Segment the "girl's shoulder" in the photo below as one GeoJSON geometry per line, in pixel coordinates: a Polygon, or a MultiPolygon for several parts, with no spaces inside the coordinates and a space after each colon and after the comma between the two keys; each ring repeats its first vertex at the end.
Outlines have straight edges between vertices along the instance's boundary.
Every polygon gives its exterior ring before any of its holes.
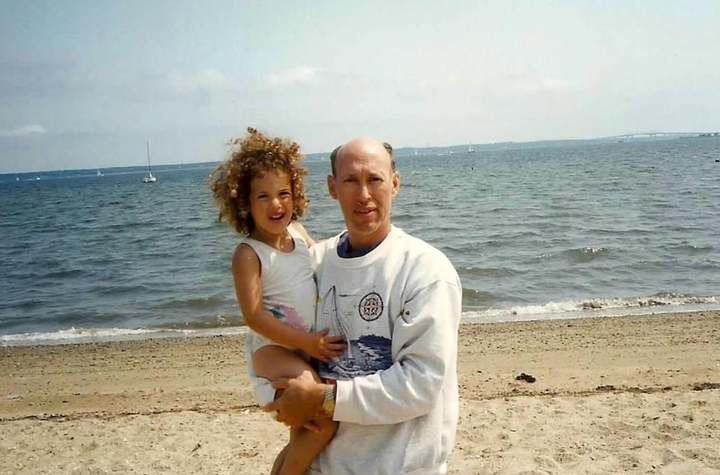
{"type": "Polygon", "coordinates": [[[233,265],[247,263],[248,260],[253,261],[259,261],[259,256],[257,252],[251,244],[250,244],[246,239],[237,245],[232,258],[233,265]]]}
{"type": "Polygon", "coordinates": [[[237,245],[232,257],[232,271],[236,282],[245,280],[262,274],[263,263],[260,255],[247,242],[243,241],[237,245]]]}
{"type": "Polygon", "coordinates": [[[293,237],[302,239],[306,244],[308,248],[313,246],[315,243],[306,230],[302,224],[296,221],[292,221],[288,227],[288,230],[293,237]]]}

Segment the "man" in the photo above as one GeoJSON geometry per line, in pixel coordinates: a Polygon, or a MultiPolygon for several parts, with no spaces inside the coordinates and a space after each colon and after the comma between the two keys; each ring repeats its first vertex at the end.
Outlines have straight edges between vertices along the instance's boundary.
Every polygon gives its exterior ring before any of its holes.
{"type": "Polygon", "coordinates": [[[332,475],[367,474],[442,474],[447,472],[447,460],[454,443],[458,413],[458,393],[456,369],[457,334],[461,309],[461,286],[456,272],[447,258],[435,248],[393,226],[390,219],[391,205],[399,190],[400,180],[395,168],[390,146],[368,138],[359,138],[340,147],[331,155],[332,173],[327,179],[330,195],[339,202],[348,230],[313,247],[318,286],[317,328],[330,328],[330,334],[346,335],[348,348],[339,359],[319,368],[320,376],[335,384],[320,384],[307,377],[276,381],[273,387],[284,390],[282,397],[264,407],[268,411],[278,411],[277,420],[293,426],[301,425],[323,412],[340,423],[336,436],[314,462],[308,473],[332,475]]]}

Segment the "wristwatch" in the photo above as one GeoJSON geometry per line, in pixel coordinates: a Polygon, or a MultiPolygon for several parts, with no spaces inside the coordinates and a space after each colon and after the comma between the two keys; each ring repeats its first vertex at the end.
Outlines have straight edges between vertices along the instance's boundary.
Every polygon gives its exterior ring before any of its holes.
{"type": "Polygon", "coordinates": [[[335,407],[335,390],[334,385],[326,384],[324,388],[324,397],[323,402],[321,407],[324,412],[329,415],[333,415],[335,407]]]}

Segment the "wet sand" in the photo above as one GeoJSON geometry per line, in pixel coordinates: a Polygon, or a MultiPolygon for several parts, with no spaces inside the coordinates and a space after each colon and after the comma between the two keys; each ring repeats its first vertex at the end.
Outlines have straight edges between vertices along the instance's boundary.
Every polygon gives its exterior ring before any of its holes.
{"type": "MultiPolygon", "coordinates": [[[[609,473],[720,474],[720,311],[627,317],[466,325],[461,326],[459,353],[461,414],[456,445],[449,464],[451,474],[605,474],[609,473]]],[[[85,474],[126,473],[252,474],[268,472],[273,459],[287,440],[285,428],[254,407],[242,353],[243,337],[231,336],[45,346],[0,348],[0,474],[72,473],[85,474]]]]}

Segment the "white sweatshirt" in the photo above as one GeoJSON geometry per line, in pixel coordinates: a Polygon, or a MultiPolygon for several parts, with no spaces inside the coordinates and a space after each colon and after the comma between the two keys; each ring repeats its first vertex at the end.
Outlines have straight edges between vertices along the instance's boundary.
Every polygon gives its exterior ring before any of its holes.
{"type": "Polygon", "coordinates": [[[456,369],[458,328],[461,309],[461,285],[456,272],[449,260],[435,248],[393,226],[385,240],[367,255],[343,260],[337,254],[338,236],[313,246],[312,253],[318,281],[317,329],[330,328],[330,334],[342,333],[347,337],[349,348],[339,359],[320,368],[321,376],[338,380],[334,419],[340,422],[337,434],[312,465],[307,474],[357,475],[444,474],[447,470],[447,460],[454,444],[458,414],[458,390],[456,369]]]}

